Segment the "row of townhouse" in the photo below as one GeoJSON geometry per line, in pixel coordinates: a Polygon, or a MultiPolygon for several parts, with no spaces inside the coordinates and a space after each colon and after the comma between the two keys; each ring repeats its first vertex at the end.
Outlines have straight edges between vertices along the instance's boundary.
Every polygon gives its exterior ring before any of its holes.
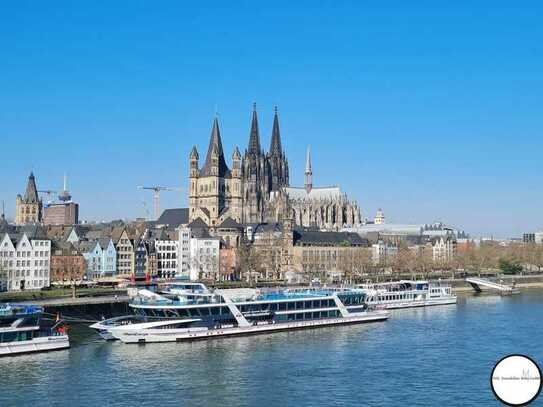
{"type": "Polygon", "coordinates": [[[32,230],[21,230],[0,234],[0,291],[15,291],[29,289],[39,289],[50,286],[50,279],[51,241],[46,237],[39,233],[39,230],[34,229],[32,230]]]}

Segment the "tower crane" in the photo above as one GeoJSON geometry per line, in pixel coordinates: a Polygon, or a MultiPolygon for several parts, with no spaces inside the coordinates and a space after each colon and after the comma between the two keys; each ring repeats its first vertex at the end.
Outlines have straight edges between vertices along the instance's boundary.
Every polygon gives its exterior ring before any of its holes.
{"type": "Polygon", "coordinates": [[[160,192],[163,191],[182,191],[182,188],[171,187],[155,186],[137,186],[138,189],[143,190],[151,190],[153,191],[153,195],[154,209],[155,218],[158,219],[160,215],[160,192]]]}

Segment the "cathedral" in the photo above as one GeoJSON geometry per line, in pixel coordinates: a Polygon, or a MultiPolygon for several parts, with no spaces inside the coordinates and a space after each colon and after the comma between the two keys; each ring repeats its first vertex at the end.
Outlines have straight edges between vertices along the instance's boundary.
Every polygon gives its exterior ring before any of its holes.
{"type": "Polygon", "coordinates": [[[277,108],[275,108],[269,152],[265,152],[261,146],[257,112],[254,104],[250,128],[248,146],[242,155],[236,146],[231,158],[231,169],[227,164],[223,149],[218,119],[214,119],[208,148],[203,166],[199,167],[199,154],[195,145],[192,150],[189,157],[189,218],[191,222],[199,218],[212,228],[218,227],[226,220],[230,218],[240,224],[274,222],[282,222],[286,219],[293,219],[296,225],[331,230],[346,226],[353,226],[360,223],[360,212],[357,204],[348,200],[338,187],[313,187],[310,155],[308,151],[306,166],[306,182],[304,188],[289,187],[289,167],[285,152],[282,147],[277,108]]]}

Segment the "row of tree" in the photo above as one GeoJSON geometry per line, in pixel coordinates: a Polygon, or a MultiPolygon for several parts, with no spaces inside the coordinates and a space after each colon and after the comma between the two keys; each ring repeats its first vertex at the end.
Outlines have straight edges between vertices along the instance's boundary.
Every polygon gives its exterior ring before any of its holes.
{"type": "MultiPolygon", "coordinates": [[[[377,264],[373,261],[370,248],[349,248],[339,251],[335,269],[331,269],[316,256],[304,260],[305,267],[294,263],[290,269],[302,275],[307,282],[315,278],[326,281],[331,279],[330,274],[344,282],[359,282],[376,275],[397,275],[417,277],[425,277],[436,274],[445,277],[457,277],[467,274],[497,274],[540,273],[543,269],[543,245],[515,243],[501,246],[498,242],[484,242],[479,245],[468,245],[458,249],[452,256],[440,261],[434,261],[433,256],[427,251],[410,248],[406,246],[399,247],[397,254],[383,259],[377,264]]],[[[247,281],[284,279],[280,263],[279,248],[264,250],[246,246],[241,248],[238,255],[239,279],[247,281]]]]}

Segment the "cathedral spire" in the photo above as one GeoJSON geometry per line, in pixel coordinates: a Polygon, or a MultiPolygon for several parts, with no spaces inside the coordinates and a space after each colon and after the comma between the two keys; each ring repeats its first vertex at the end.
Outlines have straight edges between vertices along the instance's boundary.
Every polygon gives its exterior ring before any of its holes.
{"type": "Polygon", "coordinates": [[[274,120],[273,121],[272,135],[270,147],[270,155],[281,156],[282,151],[280,134],[278,116],[277,110],[277,106],[275,106],[274,120]]]}
{"type": "Polygon", "coordinates": [[[38,194],[34,175],[32,171],[29,176],[25,193],[24,198],[23,198],[25,203],[37,203],[39,199],[38,198],[38,194]]]}
{"type": "Polygon", "coordinates": [[[218,119],[215,115],[208,149],[204,166],[202,169],[201,176],[207,176],[212,175],[211,169],[212,165],[212,159],[214,155],[218,157],[218,176],[223,177],[229,173],[229,170],[226,164],[223,150],[219,127],[218,119]]]}
{"type": "Polygon", "coordinates": [[[256,108],[256,103],[253,104],[253,109],[251,126],[249,144],[248,149],[248,153],[251,154],[259,155],[261,151],[260,146],[259,134],[258,123],[256,108]]]}
{"type": "Polygon", "coordinates": [[[310,193],[312,188],[312,171],[311,160],[310,149],[308,145],[306,156],[305,177],[305,188],[307,193],[310,193]]]}

